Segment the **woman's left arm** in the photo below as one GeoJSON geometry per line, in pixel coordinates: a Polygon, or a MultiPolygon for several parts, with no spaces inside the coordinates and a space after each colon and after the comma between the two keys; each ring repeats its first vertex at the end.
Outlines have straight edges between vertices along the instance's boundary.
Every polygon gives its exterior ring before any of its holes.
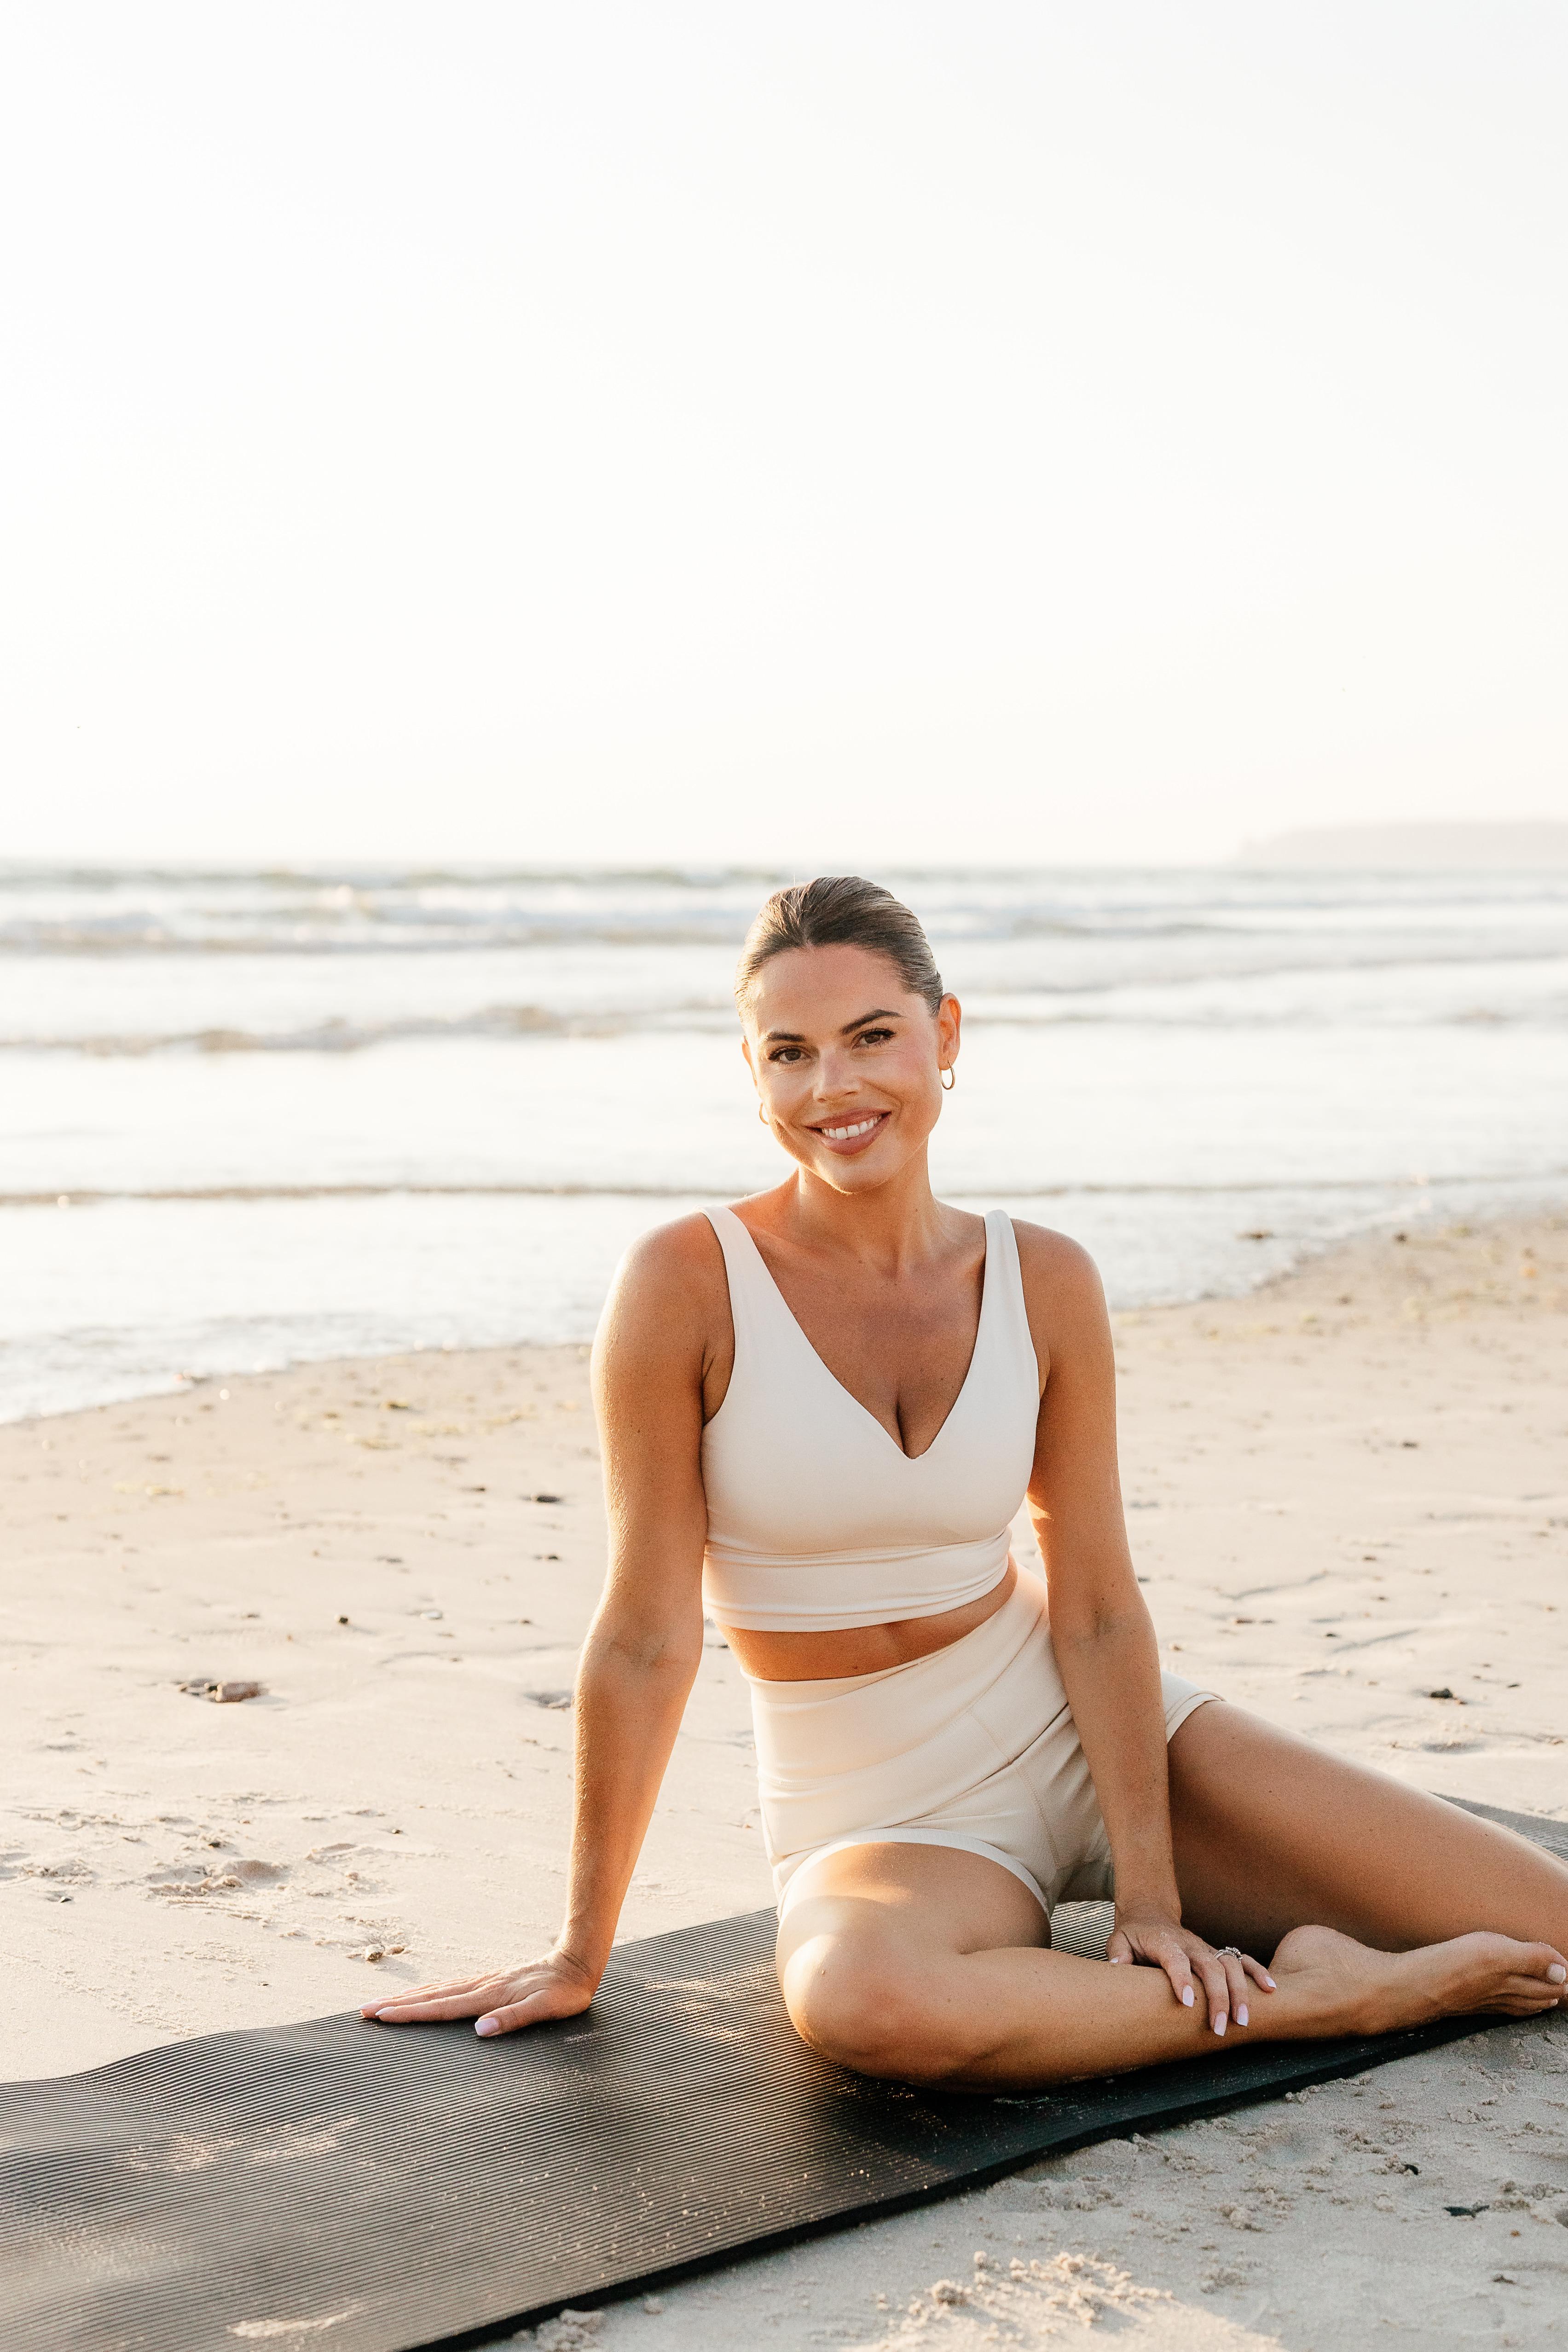
{"type": "Polygon", "coordinates": [[[1102,1289],[1092,1260],[1063,1236],[1026,1225],[1017,1228],[1029,1319],[1045,1378],[1029,1492],[1030,1511],[1046,1570],[1053,1646],[1108,1832],[1115,1872],[1116,1925],[1106,1949],[1111,1960],[1145,1962],[1163,1969],[1177,1998],[1191,2006],[1200,1987],[1217,2033],[1247,1999],[1247,1972],[1184,1927],[1173,1850],[1164,1714],[1155,1633],[1131,1561],[1119,1479],[1113,1343],[1102,1289]]]}

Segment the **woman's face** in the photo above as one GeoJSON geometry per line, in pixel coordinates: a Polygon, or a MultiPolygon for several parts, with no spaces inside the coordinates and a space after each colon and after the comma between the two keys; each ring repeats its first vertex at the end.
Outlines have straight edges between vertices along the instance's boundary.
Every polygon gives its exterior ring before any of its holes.
{"type": "Polygon", "coordinates": [[[956,999],[947,995],[934,1016],[885,957],[850,944],[784,951],[767,961],[754,982],[746,1006],[744,1051],[775,1138],[798,1162],[840,1192],[869,1189],[888,1181],[922,1150],[940,1113],[942,1096],[940,1073],[958,1056],[961,1012],[956,999]]]}

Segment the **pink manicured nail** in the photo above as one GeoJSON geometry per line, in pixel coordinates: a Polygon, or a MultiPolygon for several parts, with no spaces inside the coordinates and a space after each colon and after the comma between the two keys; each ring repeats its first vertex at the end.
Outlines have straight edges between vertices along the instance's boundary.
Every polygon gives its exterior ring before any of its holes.
{"type": "Polygon", "coordinates": [[[1216,2035],[1223,2037],[1226,2030],[1227,2021],[1226,2015],[1222,2012],[1214,2019],[1214,2031],[1216,2035]]]}
{"type": "Polygon", "coordinates": [[[1244,2006],[1239,2006],[1236,2013],[1236,2021],[1239,2027],[1246,2028],[1249,2021],[1249,2013],[1247,2008],[1244,2006]]]}
{"type": "Polygon", "coordinates": [[[1270,1976],[1265,1973],[1262,1980],[1267,1989],[1271,1991],[1277,1989],[1276,1980],[1270,1976]]]}
{"type": "Polygon", "coordinates": [[[475,2029],[476,2033],[481,2036],[493,2036],[500,2031],[498,2018],[488,2016],[478,2020],[475,2029]]]}
{"type": "Polygon", "coordinates": [[[1122,1964],[1122,1955],[1110,1956],[1110,1964],[1114,1965],[1122,1964]]]}
{"type": "Polygon", "coordinates": [[[1193,1989],[1189,1986],[1183,1989],[1181,1995],[1183,2005],[1189,2007],[1193,2007],[1194,1998],[1193,1989]]]}
{"type": "Polygon", "coordinates": [[[1553,1963],[1547,1971],[1548,1981],[1560,1984],[1568,1979],[1568,1969],[1559,1963],[1553,1963]]]}

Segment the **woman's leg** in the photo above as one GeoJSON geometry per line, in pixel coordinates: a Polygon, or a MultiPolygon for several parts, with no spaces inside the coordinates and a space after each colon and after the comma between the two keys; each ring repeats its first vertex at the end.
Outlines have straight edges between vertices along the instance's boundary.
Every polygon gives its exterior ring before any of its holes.
{"type": "Polygon", "coordinates": [[[1352,1764],[1221,1701],[1197,1708],[1174,1734],[1170,1748],[1172,1819],[1185,1924],[1213,1942],[1235,1942],[1266,1958],[1289,1930],[1310,1921],[1388,1952],[1403,1952],[1483,1929],[1568,1950],[1568,1867],[1517,1836],[1378,1772],[1352,1764]]]}
{"type": "Polygon", "coordinates": [[[1373,1952],[1331,1930],[1310,1927],[1289,1937],[1272,1962],[1278,1990],[1254,1990],[1248,2027],[1216,2042],[1200,2003],[1182,2008],[1163,1971],[1089,1961],[1046,1948],[1041,1908],[1013,1874],[982,1856],[951,1848],[900,1843],[844,1848],[806,1865],[780,1928],[777,1963],[787,2008],[803,2039],[824,2054],[868,2075],[963,2088],[1025,2089],[1234,2048],[1239,2043],[1382,2031],[1448,2013],[1495,2009],[1523,2015],[1556,2006],[1561,1994],[1547,1971],[1560,1961],[1555,1947],[1489,1934],[1468,1936],[1436,1951],[1373,1952]]]}

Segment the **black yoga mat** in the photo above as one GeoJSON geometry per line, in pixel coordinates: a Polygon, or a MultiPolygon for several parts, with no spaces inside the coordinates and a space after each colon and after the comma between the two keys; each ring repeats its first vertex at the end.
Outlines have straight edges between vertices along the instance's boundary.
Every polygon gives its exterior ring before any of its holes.
{"type": "MultiPolygon", "coordinates": [[[[1245,2048],[1032,2098],[938,2095],[868,2082],[814,2058],[788,2027],[773,1973],[773,1914],[763,1911],[620,1947],[591,2013],[525,2034],[484,2043],[468,2023],[392,2031],[347,2016],[196,2038],[75,2075],[0,2087],[0,2241],[5,2244],[5,2341],[10,2352],[202,2352],[252,2344],[371,2352],[479,2343],[533,2318],[989,2179],[1039,2155],[1263,2099],[1477,2031],[1475,2019],[1372,2040],[1245,2048]]],[[[1482,1812],[1568,1858],[1568,1825],[1474,1806],[1482,1812]]]]}

